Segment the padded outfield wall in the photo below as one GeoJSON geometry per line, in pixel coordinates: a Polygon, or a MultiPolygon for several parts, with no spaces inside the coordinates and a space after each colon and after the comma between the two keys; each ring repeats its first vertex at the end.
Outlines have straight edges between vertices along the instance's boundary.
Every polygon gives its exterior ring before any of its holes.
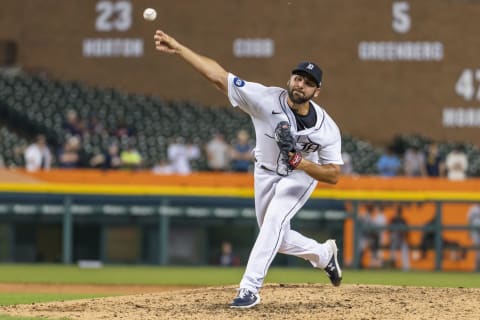
{"type": "MultiPolygon", "coordinates": [[[[231,241],[244,264],[257,231],[253,207],[252,174],[220,174],[198,173],[187,176],[155,175],[149,172],[107,172],[92,170],[54,170],[50,172],[29,173],[16,171],[17,178],[26,182],[5,182],[0,184],[0,221],[2,225],[0,246],[3,260],[38,261],[36,253],[42,252],[47,261],[70,263],[83,259],[101,260],[107,263],[201,264],[216,264],[221,240],[231,241]]],[[[360,257],[362,227],[360,223],[365,204],[372,203],[384,204],[388,222],[392,217],[397,206],[404,206],[404,216],[408,223],[411,269],[462,270],[474,271],[474,255],[480,248],[474,247],[468,234],[472,230],[467,221],[467,212],[470,205],[480,201],[480,179],[472,179],[462,182],[454,182],[437,178],[408,178],[352,177],[344,176],[336,186],[320,184],[306,205],[293,220],[292,227],[319,240],[335,237],[339,243],[343,263],[356,268],[368,263],[369,255],[360,257]],[[416,260],[415,254],[427,222],[433,218],[435,235],[433,247],[428,250],[426,259],[416,260]],[[459,260],[451,259],[449,249],[442,244],[441,238],[457,242],[467,255],[459,260]]],[[[283,256],[275,261],[282,265],[298,265],[301,261],[283,256]]],[[[388,225],[382,230],[387,233],[392,229],[388,225]]],[[[388,259],[388,248],[384,259],[388,259]]]]}

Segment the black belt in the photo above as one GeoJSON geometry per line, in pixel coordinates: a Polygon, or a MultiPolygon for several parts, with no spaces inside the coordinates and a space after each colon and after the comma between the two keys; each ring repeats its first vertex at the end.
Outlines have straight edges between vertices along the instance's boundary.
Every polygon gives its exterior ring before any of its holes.
{"type": "MultiPolygon", "coordinates": [[[[260,168],[270,172],[277,172],[268,168],[263,165],[260,165],[260,168]]],[[[257,162],[257,160],[258,159],[254,158],[254,162],[257,162]]]]}
{"type": "Polygon", "coordinates": [[[266,170],[270,172],[275,172],[275,171],[268,168],[263,165],[260,165],[260,168],[266,170]]]}

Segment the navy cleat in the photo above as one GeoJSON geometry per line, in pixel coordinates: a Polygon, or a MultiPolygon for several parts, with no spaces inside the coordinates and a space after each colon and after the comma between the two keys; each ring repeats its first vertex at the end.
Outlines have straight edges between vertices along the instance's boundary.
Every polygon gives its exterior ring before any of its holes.
{"type": "Polygon", "coordinates": [[[334,286],[340,286],[342,279],[342,271],[339,264],[337,259],[337,255],[338,249],[334,240],[331,239],[326,241],[326,243],[330,248],[332,252],[332,256],[329,261],[327,265],[324,269],[331,282],[334,286]]]}
{"type": "Polygon", "coordinates": [[[260,303],[260,298],[259,294],[256,294],[247,289],[243,288],[240,288],[237,296],[230,305],[230,308],[250,308],[260,303]]]}

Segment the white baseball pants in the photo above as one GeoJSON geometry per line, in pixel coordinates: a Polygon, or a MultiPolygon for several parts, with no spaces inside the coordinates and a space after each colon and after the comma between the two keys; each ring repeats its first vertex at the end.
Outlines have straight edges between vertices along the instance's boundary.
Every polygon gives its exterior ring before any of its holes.
{"type": "Polygon", "coordinates": [[[261,288],[269,267],[278,252],[299,257],[308,260],[315,268],[323,268],[327,265],[330,254],[328,247],[295,231],[290,229],[290,221],[306,202],[317,185],[317,181],[302,171],[293,171],[287,177],[282,177],[256,163],[254,177],[255,205],[257,221],[260,228],[259,233],[250,254],[245,273],[240,283],[240,288],[245,288],[255,293],[261,288]]]}

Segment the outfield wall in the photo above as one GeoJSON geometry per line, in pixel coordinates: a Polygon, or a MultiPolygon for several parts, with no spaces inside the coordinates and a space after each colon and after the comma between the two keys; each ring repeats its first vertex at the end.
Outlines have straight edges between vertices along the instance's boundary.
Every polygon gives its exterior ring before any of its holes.
{"type": "MultiPolygon", "coordinates": [[[[58,255],[49,256],[48,261],[74,262],[81,258],[99,259],[105,262],[203,264],[214,263],[221,239],[239,241],[236,246],[244,263],[257,231],[253,208],[253,180],[250,174],[217,174],[199,173],[186,176],[160,176],[145,172],[106,172],[91,170],[54,170],[50,172],[32,173],[17,171],[17,175],[29,178],[26,183],[4,182],[0,184],[0,250],[4,251],[3,260],[18,261],[18,251],[25,250],[26,242],[55,249],[58,255]],[[36,237],[20,237],[21,233],[28,236],[36,233],[36,237]],[[98,249],[92,256],[92,247],[98,249]],[[190,244],[182,247],[182,243],[190,244]]],[[[294,227],[319,239],[334,237],[339,239],[345,264],[357,267],[369,264],[369,253],[360,256],[361,228],[360,222],[365,203],[379,203],[385,205],[386,217],[390,220],[396,207],[403,204],[405,218],[409,224],[409,240],[412,269],[473,270],[475,249],[469,237],[466,215],[469,204],[480,200],[480,180],[473,179],[463,182],[451,182],[444,179],[416,178],[343,177],[337,186],[319,185],[312,198],[292,222],[294,227]],[[414,260],[415,250],[425,229],[425,222],[436,218],[435,229],[443,231],[436,234],[434,247],[422,261],[414,260]],[[443,251],[441,237],[454,241],[467,249],[467,256],[460,261],[451,261],[448,254],[435,254],[443,251]]],[[[389,258],[389,249],[384,247],[385,259],[389,258]]],[[[283,264],[296,264],[291,260],[283,260],[283,264]]]]}

